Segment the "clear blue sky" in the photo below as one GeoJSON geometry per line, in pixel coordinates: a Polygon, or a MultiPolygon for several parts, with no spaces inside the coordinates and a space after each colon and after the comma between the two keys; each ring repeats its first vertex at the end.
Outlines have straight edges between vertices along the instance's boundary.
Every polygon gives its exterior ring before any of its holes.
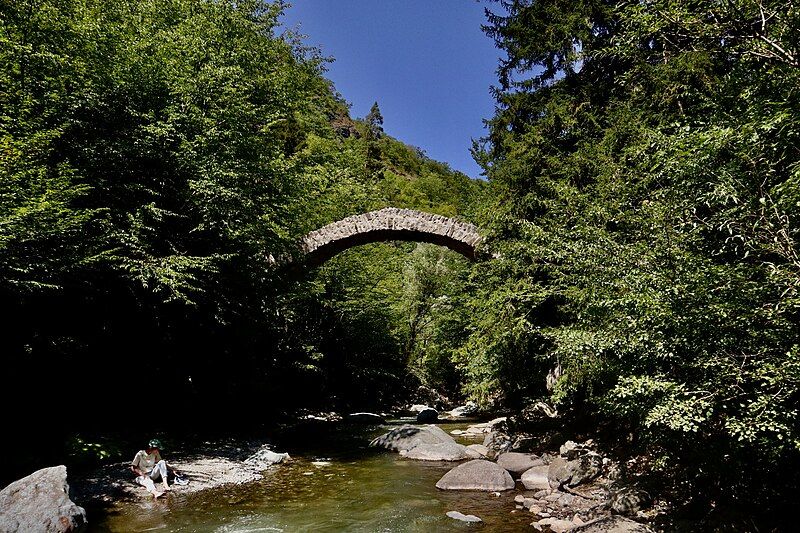
{"type": "Polygon", "coordinates": [[[485,22],[484,7],[488,4],[474,0],[290,0],[292,4],[283,20],[285,26],[297,29],[307,36],[306,44],[321,47],[323,55],[335,57],[327,74],[343,97],[352,104],[351,113],[354,117],[365,117],[374,101],[378,101],[384,120],[384,128],[387,133],[407,143],[424,149],[431,158],[449,163],[451,167],[473,177],[479,177],[480,170],[469,154],[472,139],[486,135],[482,120],[492,117],[494,104],[488,88],[497,82],[495,72],[499,53],[479,27],[485,22]]]}

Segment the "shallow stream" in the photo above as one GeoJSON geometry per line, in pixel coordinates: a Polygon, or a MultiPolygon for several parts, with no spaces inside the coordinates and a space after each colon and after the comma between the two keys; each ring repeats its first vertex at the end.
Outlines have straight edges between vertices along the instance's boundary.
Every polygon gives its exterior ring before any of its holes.
{"type": "MultiPolygon", "coordinates": [[[[241,486],[228,486],[193,494],[170,494],[165,500],[122,503],[90,517],[90,532],[172,531],[193,532],[400,532],[475,531],[509,532],[529,529],[533,517],[525,511],[513,512],[515,491],[508,491],[498,496],[492,493],[441,491],[434,487],[438,479],[457,463],[434,463],[401,459],[397,453],[369,448],[369,440],[391,428],[387,425],[379,428],[344,427],[312,438],[305,437],[306,446],[282,444],[280,451],[288,451],[294,460],[265,471],[263,479],[241,486]],[[484,523],[466,524],[447,517],[445,513],[452,510],[479,516],[484,523]]],[[[463,424],[440,424],[446,432],[467,427],[463,424]]],[[[460,441],[466,444],[477,441],[460,441]]]]}

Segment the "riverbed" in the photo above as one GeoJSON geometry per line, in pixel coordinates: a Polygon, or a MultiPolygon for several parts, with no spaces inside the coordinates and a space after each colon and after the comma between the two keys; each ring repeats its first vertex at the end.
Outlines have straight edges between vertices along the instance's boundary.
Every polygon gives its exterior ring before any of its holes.
{"type": "MultiPolygon", "coordinates": [[[[278,441],[293,458],[290,462],[274,466],[263,472],[263,478],[243,485],[229,485],[192,494],[169,494],[165,499],[118,503],[101,510],[97,509],[89,516],[90,532],[170,531],[231,533],[236,532],[418,532],[475,530],[507,532],[528,529],[534,517],[525,511],[516,511],[513,499],[522,489],[500,493],[441,491],[435,488],[436,480],[459,463],[426,462],[402,459],[397,453],[368,447],[370,439],[389,430],[393,424],[378,427],[342,426],[326,430],[321,434],[307,433],[303,439],[287,438],[278,441]],[[446,517],[448,510],[477,515],[484,521],[478,524],[468,524],[446,517]]],[[[444,423],[439,425],[447,432],[466,427],[464,423],[444,423]]],[[[465,444],[477,441],[460,439],[465,444]]]]}

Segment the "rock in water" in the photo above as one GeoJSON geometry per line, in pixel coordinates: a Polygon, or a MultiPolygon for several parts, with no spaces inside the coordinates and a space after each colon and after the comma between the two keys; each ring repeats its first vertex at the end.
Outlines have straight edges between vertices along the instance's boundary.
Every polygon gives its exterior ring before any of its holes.
{"type": "Polygon", "coordinates": [[[548,474],[549,467],[546,465],[541,465],[530,468],[522,474],[521,480],[526,489],[531,490],[544,490],[550,488],[548,474]]]}
{"type": "Polygon", "coordinates": [[[457,407],[448,413],[453,417],[465,417],[474,414],[478,409],[478,404],[472,401],[468,401],[465,405],[457,407]]]}
{"type": "Polygon", "coordinates": [[[437,426],[433,425],[422,426],[404,425],[392,430],[374,439],[369,445],[385,448],[396,451],[407,451],[423,443],[432,444],[436,444],[444,442],[456,442],[447,433],[437,426]]]}
{"type": "Polygon", "coordinates": [[[496,460],[497,464],[509,471],[513,475],[519,476],[526,471],[536,466],[540,466],[544,464],[542,460],[534,455],[515,452],[505,452],[498,456],[496,460]]]}
{"type": "Polygon", "coordinates": [[[426,408],[418,413],[416,418],[418,423],[430,423],[438,421],[438,413],[435,409],[431,408],[426,408]]]}
{"type": "Polygon", "coordinates": [[[0,532],[56,532],[61,533],[77,531],[87,524],[85,510],[70,500],[66,466],[61,465],[42,469],[5,487],[0,493],[0,532]]]}
{"type": "Polygon", "coordinates": [[[370,445],[397,451],[403,456],[410,459],[438,461],[456,461],[469,458],[465,447],[455,442],[452,437],[435,425],[420,426],[403,425],[373,440],[370,445]]]}
{"type": "Polygon", "coordinates": [[[400,455],[408,459],[435,461],[458,461],[470,458],[465,446],[454,442],[441,442],[443,443],[431,444],[423,443],[407,451],[401,451],[400,455]]]}
{"type": "Polygon", "coordinates": [[[263,447],[244,461],[244,465],[245,465],[256,470],[264,470],[271,466],[291,459],[288,453],[280,453],[274,452],[264,447],[263,447]]]}
{"type": "Polygon", "coordinates": [[[482,522],[482,519],[474,515],[465,515],[457,511],[450,511],[445,514],[451,518],[465,522],[472,523],[482,522]]]}
{"type": "Polygon", "coordinates": [[[480,459],[474,459],[452,469],[443,476],[436,484],[437,488],[445,490],[504,491],[513,489],[515,484],[508,471],[492,462],[480,459]]]}

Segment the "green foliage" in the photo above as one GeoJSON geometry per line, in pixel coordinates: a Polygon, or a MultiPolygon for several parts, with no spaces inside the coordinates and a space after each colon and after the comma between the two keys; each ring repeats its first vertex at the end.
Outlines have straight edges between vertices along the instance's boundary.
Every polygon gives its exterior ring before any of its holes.
{"type": "MultiPolygon", "coordinates": [[[[346,104],[323,76],[324,59],[294,34],[278,31],[283,2],[187,0],[33,0],[2,4],[0,11],[0,289],[9,317],[2,352],[9,375],[36,375],[39,387],[54,399],[69,383],[73,402],[94,406],[84,423],[128,424],[118,414],[140,410],[139,383],[160,375],[159,387],[170,394],[170,421],[230,423],[248,414],[241,406],[272,402],[272,411],[306,405],[329,408],[395,401],[410,352],[423,353],[407,337],[404,269],[413,249],[411,245],[370,247],[344,255],[298,282],[269,259],[293,255],[298,237],[337,219],[389,205],[468,217],[482,186],[384,133],[378,104],[364,121],[352,121],[346,104]]],[[[26,394],[26,380],[16,380],[2,391],[7,400],[26,394]]],[[[18,413],[20,420],[43,420],[43,414],[30,405],[18,413]]]]}
{"type": "Polygon", "coordinates": [[[530,368],[527,390],[501,380],[505,367],[522,369],[520,352],[551,367],[559,364],[565,369],[552,395],[556,402],[607,416],[639,437],[639,442],[726,480],[720,486],[745,485],[758,471],[733,481],[727,474],[744,466],[719,468],[723,458],[765,457],[778,469],[797,460],[799,387],[797,382],[798,312],[799,133],[797,54],[798,8],[781,2],[554,2],[535,0],[501,0],[503,14],[490,15],[487,32],[508,55],[500,67],[499,107],[485,145],[477,147],[498,198],[490,242],[501,258],[479,275],[485,290],[474,311],[478,327],[464,349],[477,360],[468,387],[484,396],[531,399],[541,393],[541,371],[530,368]],[[687,438],[708,453],[696,453],[684,444],[687,438]]]}

